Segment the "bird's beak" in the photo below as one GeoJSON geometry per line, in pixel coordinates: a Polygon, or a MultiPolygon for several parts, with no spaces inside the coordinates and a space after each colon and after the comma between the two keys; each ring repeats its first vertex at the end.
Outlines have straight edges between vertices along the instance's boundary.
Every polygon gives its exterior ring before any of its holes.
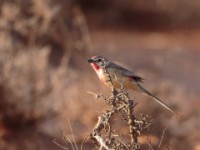
{"type": "Polygon", "coordinates": [[[93,59],[88,59],[88,63],[91,63],[95,62],[93,59]]]}

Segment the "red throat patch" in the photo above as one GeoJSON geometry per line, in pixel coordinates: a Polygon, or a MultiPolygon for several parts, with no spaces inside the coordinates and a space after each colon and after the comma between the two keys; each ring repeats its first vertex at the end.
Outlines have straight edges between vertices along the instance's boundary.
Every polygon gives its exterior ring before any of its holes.
{"type": "Polygon", "coordinates": [[[97,70],[95,71],[99,70],[99,66],[97,64],[93,63],[91,63],[92,66],[94,70],[97,70]]]}

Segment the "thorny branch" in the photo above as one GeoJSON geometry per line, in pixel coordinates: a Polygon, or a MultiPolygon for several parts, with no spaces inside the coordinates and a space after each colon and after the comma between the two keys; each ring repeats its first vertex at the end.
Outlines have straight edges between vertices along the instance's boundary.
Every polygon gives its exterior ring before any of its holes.
{"type": "MultiPolygon", "coordinates": [[[[91,140],[94,142],[95,148],[95,149],[108,150],[130,150],[128,149],[134,150],[138,150],[140,149],[140,145],[138,141],[138,137],[142,131],[149,128],[152,122],[152,119],[147,114],[146,116],[141,114],[137,117],[134,112],[135,105],[134,100],[129,97],[127,90],[123,87],[119,90],[117,91],[113,86],[112,95],[108,98],[102,95],[95,94],[91,92],[87,92],[93,95],[98,99],[99,98],[103,99],[106,103],[110,105],[111,107],[110,109],[105,111],[100,117],[99,115],[98,121],[92,132],[90,136],[91,140]],[[129,129],[129,138],[124,138],[120,133],[116,133],[112,125],[111,126],[111,121],[116,115],[123,116],[122,121],[125,121],[127,125],[127,129],[129,129]]],[[[113,81],[112,80],[107,68],[105,68],[105,72],[108,76],[112,85],[113,85],[113,81]]]]}

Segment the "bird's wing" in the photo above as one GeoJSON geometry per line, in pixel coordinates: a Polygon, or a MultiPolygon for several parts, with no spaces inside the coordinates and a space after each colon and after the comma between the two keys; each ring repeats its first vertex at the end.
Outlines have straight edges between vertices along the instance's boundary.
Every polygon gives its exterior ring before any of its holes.
{"type": "Polygon", "coordinates": [[[121,72],[119,73],[125,76],[131,77],[132,78],[136,81],[138,82],[142,82],[144,79],[136,74],[128,70],[121,66],[114,63],[111,63],[110,61],[109,65],[112,69],[112,67],[118,69],[119,72],[121,72]]]}

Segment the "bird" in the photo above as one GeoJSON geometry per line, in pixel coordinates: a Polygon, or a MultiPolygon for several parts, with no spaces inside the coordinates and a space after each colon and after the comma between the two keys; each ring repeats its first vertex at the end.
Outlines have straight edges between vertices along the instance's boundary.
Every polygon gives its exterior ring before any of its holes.
{"type": "Polygon", "coordinates": [[[119,89],[123,87],[127,89],[131,89],[142,93],[150,97],[161,105],[168,110],[173,113],[175,113],[175,111],[170,108],[167,104],[154,95],[144,88],[141,84],[142,83],[144,79],[136,74],[137,73],[132,72],[125,68],[108,60],[108,59],[102,56],[94,56],[89,59],[88,60],[88,61],[96,73],[99,79],[108,87],[116,89],[119,89]]]}

